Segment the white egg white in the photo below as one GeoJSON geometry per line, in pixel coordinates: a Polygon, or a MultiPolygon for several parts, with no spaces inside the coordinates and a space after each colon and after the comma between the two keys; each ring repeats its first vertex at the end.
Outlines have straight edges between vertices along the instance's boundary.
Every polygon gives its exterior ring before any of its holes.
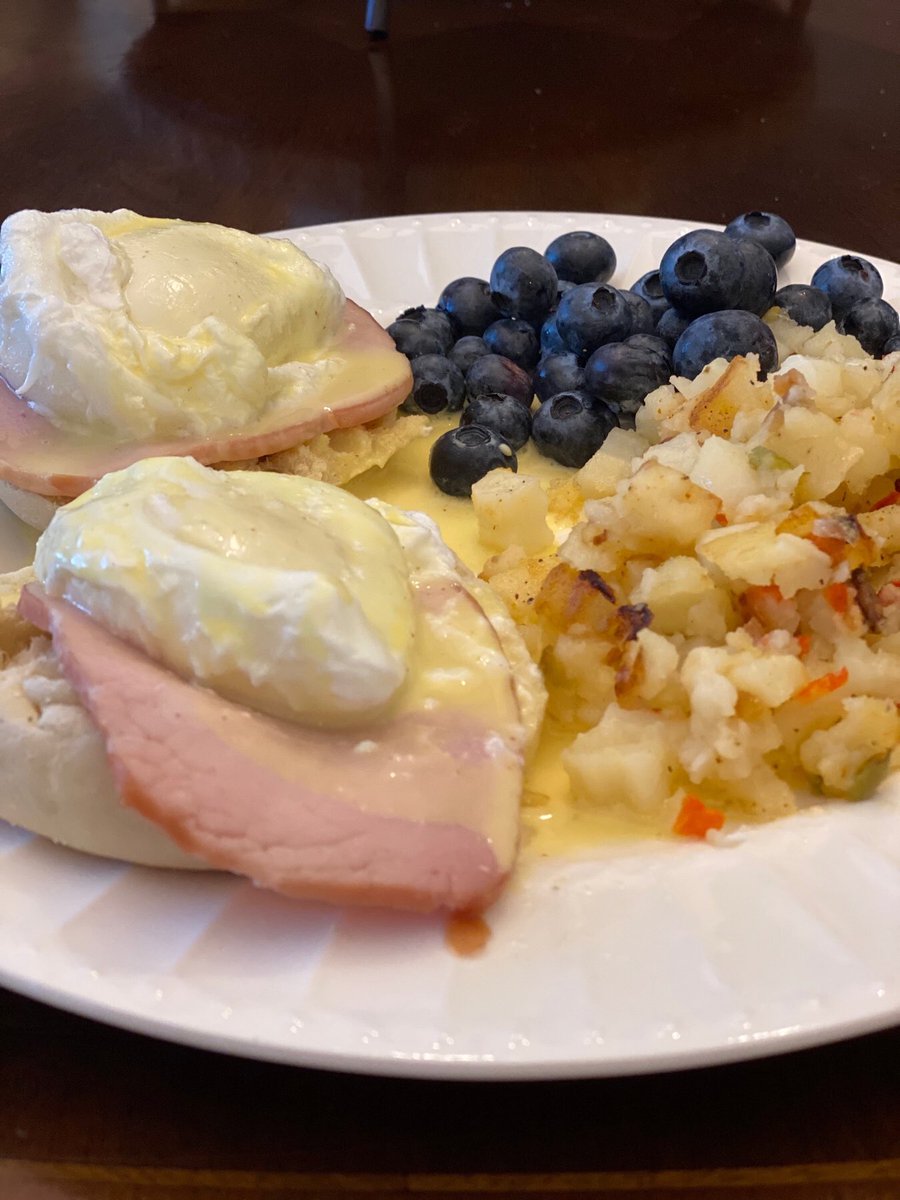
{"type": "Polygon", "coordinates": [[[265,238],[216,225],[143,217],[123,208],[111,213],[76,209],[53,213],[24,210],[8,217],[0,228],[0,373],[28,404],[60,429],[117,440],[209,437],[238,430],[273,411],[290,413],[337,369],[326,352],[341,322],[345,297],[333,276],[287,240],[265,238]]]}

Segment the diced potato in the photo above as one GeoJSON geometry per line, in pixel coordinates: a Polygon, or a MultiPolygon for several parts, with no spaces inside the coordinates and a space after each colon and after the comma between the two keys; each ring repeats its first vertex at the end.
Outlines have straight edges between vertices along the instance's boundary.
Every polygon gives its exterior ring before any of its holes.
{"type": "Polygon", "coordinates": [[[761,491],[760,478],[750,465],[745,449],[717,436],[711,436],[703,444],[689,473],[691,480],[722,500],[726,513],[730,516],[741,501],[761,491]]]}
{"type": "MultiPolygon", "coordinates": [[[[864,359],[842,363],[842,389],[845,395],[853,397],[856,406],[868,406],[873,397],[879,390],[890,372],[890,368],[881,360],[864,359]]],[[[820,403],[823,398],[827,404],[828,397],[817,398],[824,411],[829,411],[820,403]]]]}
{"type": "Polygon", "coordinates": [[[814,400],[815,407],[833,419],[837,419],[852,407],[854,402],[852,394],[846,395],[843,387],[842,366],[837,361],[815,358],[801,354],[793,354],[781,361],[780,369],[774,377],[773,382],[781,379],[793,371],[799,373],[805,381],[814,400]]]}
{"type": "Polygon", "coordinates": [[[789,700],[808,680],[808,672],[795,655],[745,652],[734,656],[727,666],[728,676],[739,691],[753,697],[769,708],[777,707],[789,700]]]}
{"type": "Polygon", "coordinates": [[[566,563],[559,563],[545,576],[534,604],[534,613],[551,634],[570,630],[574,627],[582,627],[595,633],[603,632],[615,618],[618,601],[613,589],[595,572],[589,569],[578,571],[566,563]]]}
{"type": "MultiPolygon", "coordinates": [[[[535,625],[534,604],[544,579],[556,563],[553,555],[527,557],[521,547],[514,547],[487,561],[480,576],[487,581],[504,602],[512,617],[527,632],[528,626],[535,625]]],[[[529,642],[529,648],[536,657],[540,652],[541,644],[533,638],[529,642]]]]}
{"type": "Polygon", "coordinates": [[[810,501],[794,508],[776,524],[776,533],[790,533],[800,537],[807,537],[813,533],[817,520],[824,518],[837,518],[841,516],[841,510],[822,501],[810,501]]]}
{"type": "Polygon", "coordinates": [[[577,569],[591,569],[604,574],[614,573],[619,567],[623,551],[622,546],[614,539],[614,531],[620,527],[619,497],[611,499],[586,501],[584,512],[585,520],[574,527],[559,549],[560,559],[577,569]]]}
{"type": "Polygon", "coordinates": [[[666,689],[671,689],[676,682],[679,664],[679,655],[675,646],[663,636],[647,627],[638,633],[636,641],[640,654],[641,671],[636,690],[638,697],[645,701],[653,701],[658,699],[666,689]]]}
{"type": "Polygon", "coordinates": [[[819,778],[827,790],[840,794],[849,792],[853,787],[862,768],[871,761],[888,755],[900,741],[900,715],[894,700],[862,696],[846,698],[843,703],[844,716],[828,729],[815,732],[800,747],[800,762],[809,774],[819,778]]]}
{"type": "MultiPolygon", "coordinates": [[[[736,716],[711,723],[696,720],[696,712],[692,715],[690,733],[679,746],[679,760],[692,781],[699,784],[707,780],[740,780],[750,776],[764,756],[777,748],[780,743],[780,733],[770,714],[764,710],[750,720],[736,716]]],[[[692,697],[692,708],[697,708],[692,697]]]]}
{"type": "Polygon", "coordinates": [[[698,435],[693,432],[685,432],[676,435],[648,448],[643,457],[643,462],[656,461],[685,475],[689,476],[699,454],[701,445],[698,435]]]}
{"type": "Polygon", "coordinates": [[[707,364],[694,379],[677,376],[672,376],[672,383],[676,390],[684,399],[695,402],[702,396],[715,388],[721,378],[729,372],[730,362],[722,357],[707,364]]]}
{"type": "Polygon", "coordinates": [[[709,528],[720,507],[719,499],[696,485],[679,472],[656,462],[651,461],[643,464],[633,477],[622,496],[621,515],[630,548],[662,554],[674,554],[692,548],[698,537],[709,528]]]}
{"type": "MultiPolygon", "coordinates": [[[[798,784],[805,785],[807,781],[797,757],[801,744],[816,730],[828,728],[839,719],[843,711],[841,694],[829,693],[817,699],[802,701],[790,700],[773,712],[773,717],[780,730],[784,750],[786,757],[781,769],[790,766],[797,774],[798,784]]],[[[816,675],[826,673],[826,669],[817,667],[816,675]]]]}
{"type": "Polygon", "coordinates": [[[851,335],[837,333],[835,322],[831,321],[814,334],[804,345],[803,352],[812,357],[840,360],[865,358],[865,353],[857,339],[851,335]]]}
{"type": "MultiPolygon", "coordinates": [[[[780,777],[768,762],[761,760],[746,778],[735,780],[716,780],[710,790],[713,797],[759,821],[770,821],[793,813],[798,809],[794,789],[780,777]]],[[[705,790],[710,788],[706,783],[705,790]]]]}
{"type": "Polygon", "coordinates": [[[646,569],[631,596],[632,603],[646,603],[653,613],[653,629],[666,636],[681,633],[689,636],[704,635],[711,638],[722,637],[733,621],[732,606],[727,593],[717,587],[706,569],[694,557],[674,556],[661,563],[658,567],[646,569]]]}
{"type": "Polygon", "coordinates": [[[593,726],[600,720],[607,705],[615,700],[616,669],[605,661],[611,646],[599,638],[562,633],[544,659],[545,676],[548,682],[550,710],[556,719],[570,729],[585,730],[593,726]]]}
{"type": "Polygon", "coordinates": [[[645,571],[650,568],[658,565],[659,561],[658,556],[645,554],[641,555],[628,553],[620,564],[618,568],[610,577],[616,581],[619,593],[631,603],[640,603],[633,599],[634,591],[639,585],[645,571]]]}
{"type": "Polygon", "coordinates": [[[900,504],[892,504],[871,512],[859,514],[858,521],[864,532],[874,540],[878,555],[876,563],[886,562],[894,555],[900,552],[900,504]]]}
{"type": "Polygon", "coordinates": [[[603,443],[602,448],[604,452],[629,463],[635,458],[641,457],[648,447],[648,440],[634,430],[623,429],[615,427],[607,436],[603,443]]]}
{"type": "Polygon", "coordinates": [[[618,483],[631,476],[631,461],[642,456],[648,447],[648,441],[635,431],[615,428],[607,435],[602,446],[575,476],[576,483],[586,498],[603,498],[615,494],[618,483]]]}
{"type": "Polygon", "coordinates": [[[836,422],[823,413],[799,406],[779,410],[781,420],[774,421],[765,436],[765,445],[793,465],[804,467],[805,474],[797,487],[798,500],[825,499],[844,481],[852,468],[863,456],[863,450],[847,441],[836,422]]]}
{"type": "Polygon", "coordinates": [[[763,318],[772,331],[776,339],[779,361],[783,362],[788,356],[800,353],[814,332],[811,327],[796,324],[783,310],[777,307],[771,307],[763,318]]]}
{"type": "Polygon", "coordinates": [[[688,615],[684,630],[685,636],[692,639],[700,638],[706,641],[715,641],[720,639],[737,624],[737,617],[730,597],[724,589],[717,587],[699,599],[688,615]]]}
{"type": "Polygon", "coordinates": [[[768,521],[708,531],[697,543],[697,555],[704,564],[721,572],[737,591],[749,585],[763,586],[775,583],[786,598],[792,597],[802,588],[822,588],[831,577],[832,567],[830,558],[810,541],[788,533],[777,534],[774,522],[768,521]]]}
{"type": "Polygon", "coordinates": [[[558,477],[547,480],[548,508],[548,520],[553,529],[571,529],[581,518],[585,498],[574,477],[558,477]]]}
{"type": "Polygon", "coordinates": [[[890,355],[891,363],[890,370],[883,384],[871,399],[871,406],[878,416],[879,426],[888,442],[894,455],[900,454],[900,356],[890,355]]]}
{"type": "Polygon", "coordinates": [[[492,550],[518,545],[528,554],[535,554],[551,544],[553,537],[547,521],[548,503],[547,496],[538,479],[500,468],[490,472],[472,486],[472,503],[478,524],[478,536],[483,545],[492,550]]]}
{"type": "Polygon", "coordinates": [[[900,696],[900,656],[885,649],[883,641],[877,649],[870,646],[861,638],[847,637],[838,642],[835,651],[835,669],[846,668],[848,672],[848,687],[851,692],[895,700],[900,696]]]}
{"type": "Polygon", "coordinates": [[[876,413],[871,409],[856,408],[847,412],[839,422],[841,432],[848,442],[860,448],[862,453],[859,459],[846,473],[845,482],[851,494],[858,495],[863,493],[871,480],[887,471],[891,461],[890,449],[878,428],[876,413]]]}
{"type": "Polygon", "coordinates": [[[684,659],[680,676],[691,700],[690,732],[679,748],[679,759],[692,781],[698,783],[707,778],[738,779],[748,777],[764,754],[780,745],[781,734],[768,711],[761,705],[751,721],[739,715],[740,692],[728,674],[733,656],[725,646],[693,648],[684,659]]]}
{"type": "Polygon", "coordinates": [[[677,786],[677,746],[686,731],[686,721],[643,711],[624,710],[614,704],[608,707],[599,723],[593,729],[579,735],[568,750],[563,752],[563,763],[570,778],[574,795],[580,802],[601,808],[624,806],[646,816],[659,812],[667,797],[677,786]]]}
{"type": "Polygon", "coordinates": [[[580,490],[586,498],[595,499],[605,498],[614,495],[619,484],[631,475],[630,462],[606,452],[602,447],[588,461],[578,472],[575,478],[580,490]]]}
{"type": "Polygon", "coordinates": [[[733,358],[713,384],[697,396],[690,417],[690,427],[695,430],[704,431],[724,437],[730,434],[735,417],[738,412],[770,409],[776,403],[770,386],[758,382],[759,361],[756,355],[733,358]]]}
{"type": "Polygon", "coordinates": [[[688,410],[684,406],[684,398],[672,384],[663,384],[648,395],[635,415],[636,432],[650,443],[658,442],[662,436],[683,431],[688,429],[688,410]]]}
{"type": "MultiPolygon", "coordinates": [[[[756,468],[758,492],[745,497],[726,512],[733,524],[764,520],[788,513],[793,505],[797,486],[804,473],[802,467],[796,467],[785,470],[767,469],[764,464],[756,468]]],[[[757,451],[762,451],[767,455],[772,454],[764,447],[757,447],[749,460],[754,467],[753,454],[757,451]]],[[[775,455],[777,462],[783,461],[775,455]]]]}
{"type": "Polygon", "coordinates": [[[694,647],[685,657],[681,671],[681,679],[690,696],[692,705],[692,721],[712,725],[735,715],[738,699],[738,691],[723,669],[731,656],[725,646],[694,647]]]}

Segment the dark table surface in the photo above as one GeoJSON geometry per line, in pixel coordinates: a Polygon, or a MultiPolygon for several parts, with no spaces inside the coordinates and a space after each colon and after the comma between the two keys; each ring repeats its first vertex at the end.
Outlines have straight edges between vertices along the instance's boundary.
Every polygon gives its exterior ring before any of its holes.
{"type": "MultiPolygon", "coordinates": [[[[338,219],[423,211],[499,208],[598,210],[722,221],[754,206],[781,211],[804,237],[899,259],[900,12],[894,0],[678,0],[393,0],[391,37],[370,46],[357,0],[276,3],[113,0],[7,0],[0,7],[0,215],[22,207],[119,207],[265,230],[338,219]]],[[[241,1196],[576,1195],[814,1200],[900,1198],[900,1032],[893,1031],[781,1058],[666,1076],[572,1083],[459,1085],[353,1078],[230,1059],[128,1035],[0,991],[0,1200],[83,1196],[98,1200],[222,1200],[241,1196]]]]}

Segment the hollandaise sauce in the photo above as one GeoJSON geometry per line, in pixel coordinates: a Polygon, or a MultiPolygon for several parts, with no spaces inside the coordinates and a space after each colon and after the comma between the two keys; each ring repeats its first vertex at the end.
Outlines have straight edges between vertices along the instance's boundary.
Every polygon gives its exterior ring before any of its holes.
{"type": "MultiPolygon", "coordinates": [[[[573,853],[606,842],[637,839],[663,832],[622,814],[588,811],[574,803],[561,755],[575,735],[547,719],[526,771],[522,816],[523,833],[522,854],[525,859],[573,853]]],[[[362,500],[377,497],[400,508],[421,511],[437,523],[446,542],[474,572],[479,573],[492,552],[481,543],[471,501],[442,494],[430,480],[428,461],[433,440],[456,422],[449,418],[436,418],[432,436],[415,441],[399,451],[384,468],[373,468],[345,486],[362,500]]],[[[529,445],[517,454],[519,472],[550,481],[571,479],[572,472],[545,457],[529,445]]]]}

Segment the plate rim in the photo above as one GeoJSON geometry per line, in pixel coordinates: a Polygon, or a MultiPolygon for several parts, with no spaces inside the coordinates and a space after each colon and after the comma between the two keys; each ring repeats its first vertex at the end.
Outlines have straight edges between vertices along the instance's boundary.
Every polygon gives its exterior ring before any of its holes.
{"type": "MultiPolygon", "coordinates": [[[[616,212],[593,212],[585,210],[513,209],[472,209],[452,211],[440,210],[331,221],[261,232],[259,236],[291,239],[292,235],[333,229],[337,230],[368,225],[432,220],[512,219],[539,219],[552,220],[582,218],[629,222],[647,221],[655,225],[666,224],[723,231],[725,226],[722,222],[711,221],[704,224],[687,218],[616,212]]],[[[894,269],[900,269],[900,260],[896,261],[861,250],[813,240],[797,236],[797,244],[813,250],[862,257],[877,265],[882,264],[894,269]]]]}
{"type": "Polygon", "coordinates": [[[66,1013],[126,1032],[194,1049],[261,1062],[354,1075],[449,1082],[505,1083],[516,1082],[530,1083],[588,1079],[623,1078],[729,1066],[832,1045],[900,1026],[900,997],[883,1012],[750,1035],[746,1039],[692,1048],[668,1048],[638,1055],[565,1057],[542,1060],[497,1060],[489,1056],[354,1053],[297,1046],[296,1053],[285,1054],[285,1048],[243,1036],[231,1036],[107,1004],[80,993],[71,993],[17,974],[0,964],[0,986],[66,1013]]]}

